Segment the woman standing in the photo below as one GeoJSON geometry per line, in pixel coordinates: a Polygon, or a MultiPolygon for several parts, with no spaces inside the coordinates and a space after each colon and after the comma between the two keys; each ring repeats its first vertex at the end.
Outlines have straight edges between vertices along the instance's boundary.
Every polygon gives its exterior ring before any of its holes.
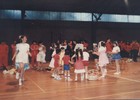
{"type": "Polygon", "coordinates": [[[19,85],[22,85],[22,81],[24,80],[24,76],[25,70],[29,69],[29,54],[31,57],[30,51],[29,53],[29,48],[30,48],[28,43],[26,43],[27,41],[27,37],[23,35],[19,36],[19,42],[20,43],[16,44],[16,51],[12,59],[13,61],[15,57],[15,64],[17,71],[16,75],[16,79],[19,79],[19,85]]]}

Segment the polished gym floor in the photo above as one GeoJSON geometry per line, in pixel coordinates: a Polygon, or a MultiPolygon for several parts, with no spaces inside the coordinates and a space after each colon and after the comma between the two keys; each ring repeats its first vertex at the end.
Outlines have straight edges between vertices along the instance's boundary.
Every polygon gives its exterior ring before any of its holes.
{"type": "MultiPolygon", "coordinates": [[[[15,79],[15,75],[6,74],[4,75],[1,70],[0,75],[0,100],[83,100],[104,99],[132,99],[140,99],[140,62],[130,62],[123,65],[122,71],[120,75],[114,75],[115,69],[113,64],[108,67],[108,72],[106,78],[100,80],[92,81],[85,80],[83,81],[78,80],[77,82],[73,81],[68,82],[63,79],[61,80],[56,80],[52,78],[51,77],[51,72],[43,71],[38,71],[31,69],[25,72],[25,80],[22,86],[18,86],[18,80],[15,79]]],[[[74,81],[74,76],[73,69],[71,71],[71,76],[74,81]]],[[[90,65],[90,69],[94,66],[91,60],[90,65]]]]}

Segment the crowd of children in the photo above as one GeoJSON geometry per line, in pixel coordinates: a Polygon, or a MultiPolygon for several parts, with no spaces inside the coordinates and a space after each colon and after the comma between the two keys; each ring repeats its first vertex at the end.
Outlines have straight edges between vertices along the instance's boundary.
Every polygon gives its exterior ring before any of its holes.
{"type": "MultiPolygon", "coordinates": [[[[59,48],[64,46],[66,51],[70,53],[69,55],[71,59],[70,61],[68,58],[67,63],[65,66],[65,63],[59,65],[62,66],[64,66],[64,70],[63,68],[61,69],[65,71],[66,69],[65,70],[66,65],[68,66],[68,63],[73,63],[74,65],[74,67],[75,79],[73,80],[77,81],[78,79],[78,73],[81,77],[81,81],[85,80],[83,79],[88,79],[88,73],[89,59],[90,57],[89,52],[92,52],[92,55],[95,62],[96,68],[96,69],[101,71],[101,76],[98,78],[101,79],[105,77],[107,73],[107,69],[106,68],[107,64],[111,63],[111,61],[113,61],[115,62],[116,72],[113,74],[117,75],[121,74],[120,65],[120,63],[119,63],[121,59],[122,58],[126,57],[131,59],[135,62],[137,61],[136,58],[137,60],[139,50],[139,46],[138,42],[134,41],[128,46],[129,45],[125,45],[125,43],[121,41],[121,42],[118,43],[117,41],[112,42],[110,39],[107,39],[107,41],[101,41],[97,44],[98,43],[93,43],[93,49],[92,51],[88,50],[88,44],[85,42],[79,42],[73,41],[75,42],[70,41],[67,45],[66,41],[62,44],[64,45],[58,44],[54,44],[53,48],[54,46],[54,52],[56,48],[59,47],[59,48]],[[127,57],[126,55],[127,53],[127,57]]],[[[71,80],[70,75],[70,71],[68,71],[67,74],[65,72],[64,76],[67,77],[65,76],[69,77],[68,80],[71,80]]],[[[65,59],[60,59],[60,61],[63,60],[65,59]]],[[[63,57],[59,55],[61,58],[63,57]]],[[[52,57],[54,60],[54,61],[56,60],[52,57]]],[[[67,61],[63,61],[65,62],[67,61]]],[[[66,54],[67,56],[67,53],[66,54]]],[[[69,67],[68,68],[69,70],[69,67]]]]}
{"type": "MultiPolygon", "coordinates": [[[[89,78],[88,74],[89,66],[89,57],[93,58],[95,62],[96,69],[101,71],[101,76],[98,78],[100,79],[104,78],[106,76],[107,72],[106,66],[113,60],[115,61],[116,68],[116,72],[113,74],[121,74],[120,66],[119,63],[120,59],[124,57],[131,58],[135,62],[137,62],[137,58],[139,53],[139,44],[136,40],[131,43],[126,43],[122,41],[118,43],[117,41],[113,42],[112,43],[110,39],[107,39],[107,41],[101,41],[98,43],[93,43],[93,49],[91,50],[88,49],[89,45],[86,41],[71,41],[67,42],[65,39],[61,44],[59,40],[55,43],[52,43],[50,47],[51,55],[49,66],[52,70],[52,77],[57,80],[61,80],[62,79],[61,74],[63,74],[65,80],[70,81],[72,80],[71,75],[71,64],[74,68],[75,77],[74,79],[75,81],[79,80],[78,77],[80,74],[80,80],[82,81],[89,78]],[[90,52],[92,52],[92,57],[89,53],[90,52]]],[[[35,41],[30,45],[26,43],[28,37],[24,36],[20,36],[22,37],[19,37],[20,42],[16,43],[15,41],[11,46],[12,49],[13,63],[11,63],[16,65],[17,73],[15,78],[19,79],[19,85],[22,85],[22,80],[24,80],[24,73],[27,68],[28,70],[29,60],[28,54],[29,55],[31,56],[31,66],[37,68],[37,69],[41,67],[45,62],[46,64],[46,48],[41,41],[38,45],[35,41]]],[[[4,43],[0,44],[1,49],[3,45],[3,50],[5,47],[5,54],[7,54],[8,50],[8,46],[6,46],[6,43],[2,42],[4,43]]],[[[2,58],[2,55],[0,55],[0,58],[3,65],[8,66],[7,61],[4,61],[6,58],[2,58]]],[[[2,48],[0,52],[1,54],[2,50],[2,48]]],[[[8,58],[9,57],[5,56],[6,57],[8,58]]]]}
{"type": "MultiPolygon", "coordinates": [[[[59,74],[60,70],[64,71],[64,76],[67,81],[71,80],[70,75],[70,64],[73,64],[74,66],[75,79],[73,80],[77,81],[78,79],[78,75],[80,75],[81,79],[82,82],[84,79],[88,79],[88,71],[89,61],[90,55],[87,49],[88,47],[88,45],[87,44],[85,48],[82,42],[78,42],[78,43],[73,46],[75,46],[74,48],[70,50],[66,48],[64,48],[61,44],[61,48],[56,46],[54,46],[54,53],[53,51],[52,58],[50,63],[50,67],[52,68],[54,68],[52,76],[57,80],[61,80],[61,78],[59,74]],[[69,54],[70,52],[72,53],[71,55],[69,54]],[[55,51],[56,54],[54,54],[55,51]],[[57,63],[56,65],[54,64],[57,63]],[[59,53],[58,51],[59,49],[59,53]],[[52,62],[53,60],[53,63],[52,62]],[[53,64],[53,67],[52,66],[53,64]]],[[[107,68],[106,70],[107,63],[108,65],[111,60],[115,60],[116,66],[116,72],[113,74],[119,74],[121,73],[120,70],[119,60],[121,59],[120,53],[120,49],[117,42],[112,43],[110,42],[109,44],[104,42],[105,41],[100,41],[98,45],[98,47],[96,43],[93,44],[93,49],[92,51],[93,57],[95,60],[96,68],[97,70],[101,70],[101,76],[98,78],[100,79],[105,77],[107,73],[107,68]],[[106,49],[112,49],[110,50],[106,51],[108,50],[106,49]]]]}

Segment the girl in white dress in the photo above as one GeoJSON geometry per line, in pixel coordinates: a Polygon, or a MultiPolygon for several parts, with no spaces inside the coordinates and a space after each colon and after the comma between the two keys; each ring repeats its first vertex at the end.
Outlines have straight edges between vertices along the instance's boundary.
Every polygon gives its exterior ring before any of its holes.
{"type": "Polygon", "coordinates": [[[37,71],[38,70],[41,68],[42,68],[43,63],[46,63],[45,56],[46,58],[46,48],[43,44],[42,42],[40,43],[39,44],[39,53],[37,54],[37,58],[36,59],[38,63],[37,71]]]}
{"type": "Polygon", "coordinates": [[[56,49],[55,48],[51,56],[52,57],[49,65],[49,67],[53,69],[54,67],[54,58],[53,57],[56,53],[56,49]]]}
{"type": "Polygon", "coordinates": [[[24,76],[25,70],[29,69],[29,54],[31,57],[31,53],[29,51],[29,47],[30,49],[29,44],[25,43],[27,42],[27,37],[25,36],[19,36],[19,42],[20,43],[16,44],[16,51],[12,59],[13,61],[15,57],[15,66],[17,70],[16,77],[16,79],[19,79],[19,85],[22,85],[22,81],[24,80],[24,76]]]}
{"type": "Polygon", "coordinates": [[[98,52],[93,52],[98,55],[99,55],[99,65],[101,70],[102,76],[98,79],[104,78],[106,75],[107,71],[106,66],[109,62],[109,60],[107,56],[105,44],[106,43],[102,41],[100,42],[99,43],[98,47],[99,45],[98,50],[98,52]]]}

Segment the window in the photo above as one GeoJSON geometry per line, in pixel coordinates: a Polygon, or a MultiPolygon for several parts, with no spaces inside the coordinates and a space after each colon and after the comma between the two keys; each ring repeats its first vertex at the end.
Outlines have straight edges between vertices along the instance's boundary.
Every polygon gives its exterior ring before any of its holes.
{"type": "MultiPolygon", "coordinates": [[[[68,21],[88,21],[88,22],[92,21],[92,13],[86,13],[82,12],[84,13],[70,12],[59,12],[43,11],[27,11],[29,10],[25,11],[25,20],[51,20],[68,21]]],[[[100,18],[99,22],[115,22],[132,23],[140,23],[140,16],[136,15],[127,15],[111,14],[102,14],[102,16],[100,18]]],[[[0,19],[21,19],[21,10],[0,10],[0,19]]],[[[93,13],[97,16],[99,16],[99,14],[95,13],[93,13]]],[[[96,21],[96,20],[93,16],[93,20],[96,21]]]]}
{"type": "Polygon", "coordinates": [[[40,20],[60,20],[75,21],[93,21],[91,20],[92,18],[92,14],[90,13],[77,13],[63,12],[49,12],[45,11],[47,12],[41,11],[26,11],[25,15],[26,13],[26,18],[24,19],[33,19],[37,20],[35,19],[40,20]]]}
{"type": "Polygon", "coordinates": [[[0,10],[0,19],[21,19],[21,11],[19,10],[0,10]]]}
{"type": "Polygon", "coordinates": [[[102,18],[98,21],[103,22],[127,22],[128,20],[127,19],[127,15],[118,15],[108,14],[104,14],[100,17],[102,18]]]}

